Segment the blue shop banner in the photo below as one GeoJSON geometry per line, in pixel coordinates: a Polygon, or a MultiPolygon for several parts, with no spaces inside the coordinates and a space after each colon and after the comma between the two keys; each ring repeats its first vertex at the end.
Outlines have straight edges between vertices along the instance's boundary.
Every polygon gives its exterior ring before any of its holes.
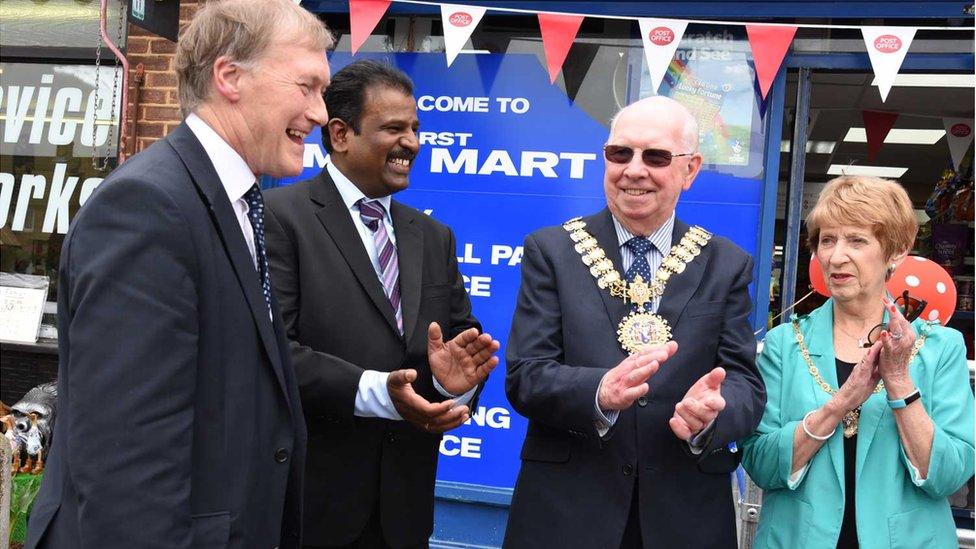
{"type": "MultiPolygon", "coordinates": [[[[438,480],[512,489],[520,466],[519,455],[527,421],[513,411],[504,391],[504,352],[518,289],[524,236],[535,229],[604,208],[602,150],[609,128],[574,105],[560,88],[552,85],[537,56],[528,54],[497,54],[461,55],[448,70],[443,53],[395,54],[360,54],[355,57],[387,60],[407,73],[414,81],[420,124],[421,149],[412,170],[409,189],[394,197],[453,227],[458,243],[457,257],[475,312],[485,329],[502,343],[500,366],[490,378],[470,421],[442,438],[438,480]]],[[[757,178],[704,170],[691,189],[682,196],[677,213],[682,219],[733,239],[751,254],[756,252],[762,181],[757,178]]],[[[286,184],[316,176],[327,161],[318,129],[306,139],[305,171],[298,177],[276,182],[286,184]]],[[[352,61],[348,53],[333,53],[330,59],[333,73],[352,61]]],[[[762,137],[753,132],[751,143],[762,142],[762,137]]],[[[755,155],[742,163],[753,164],[755,155]]]]}

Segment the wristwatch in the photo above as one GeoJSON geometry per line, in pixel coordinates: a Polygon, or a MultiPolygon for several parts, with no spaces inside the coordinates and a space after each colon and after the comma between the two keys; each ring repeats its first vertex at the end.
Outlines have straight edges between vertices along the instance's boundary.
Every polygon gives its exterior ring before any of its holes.
{"type": "Polygon", "coordinates": [[[920,398],[920,393],[918,389],[916,389],[910,394],[904,398],[900,399],[892,400],[887,400],[888,405],[893,409],[899,409],[907,407],[907,406],[920,398]]]}

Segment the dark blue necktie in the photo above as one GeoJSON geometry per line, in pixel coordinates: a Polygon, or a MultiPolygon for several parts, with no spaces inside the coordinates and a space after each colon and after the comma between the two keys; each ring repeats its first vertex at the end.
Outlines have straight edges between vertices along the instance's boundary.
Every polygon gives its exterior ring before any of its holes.
{"type": "Polygon", "coordinates": [[[258,272],[261,283],[263,296],[269,311],[271,310],[271,287],[267,255],[265,245],[263,217],[264,205],[263,199],[259,185],[255,183],[244,196],[249,207],[248,214],[254,236],[255,249],[258,267],[258,272]]]}
{"type": "Polygon", "coordinates": [[[625,276],[628,282],[632,282],[639,273],[645,283],[650,283],[652,276],[646,254],[655,246],[646,237],[633,237],[625,243],[634,255],[633,261],[625,276]]]}

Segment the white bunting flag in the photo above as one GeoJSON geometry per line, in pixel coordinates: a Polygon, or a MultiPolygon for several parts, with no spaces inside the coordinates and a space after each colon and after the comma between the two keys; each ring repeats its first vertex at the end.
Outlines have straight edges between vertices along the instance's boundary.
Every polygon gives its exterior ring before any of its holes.
{"type": "Polygon", "coordinates": [[[688,24],[688,21],[650,18],[638,18],[639,24],[646,59],[650,75],[653,90],[656,94],[671,61],[688,24]]]}
{"type": "Polygon", "coordinates": [[[484,15],[487,8],[475,6],[440,4],[444,32],[445,50],[448,66],[450,66],[466,43],[484,15]]]}
{"type": "Polygon", "coordinates": [[[862,27],[862,33],[876,79],[882,102],[886,101],[887,96],[898,73],[916,32],[916,28],[908,27],[862,27]]]}
{"type": "Polygon", "coordinates": [[[973,130],[973,119],[959,118],[943,118],[946,133],[946,137],[955,171],[958,172],[963,159],[969,147],[973,142],[974,137],[973,130]]]}

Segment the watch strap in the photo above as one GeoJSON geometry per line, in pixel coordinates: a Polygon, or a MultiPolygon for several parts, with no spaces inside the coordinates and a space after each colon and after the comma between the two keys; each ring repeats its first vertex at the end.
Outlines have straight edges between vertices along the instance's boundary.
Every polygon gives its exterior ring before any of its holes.
{"type": "Polygon", "coordinates": [[[907,407],[910,404],[920,398],[920,391],[916,388],[912,393],[902,399],[890,400],[887,401],[889,406],[893,409],[899,409],[907,407]]]}

